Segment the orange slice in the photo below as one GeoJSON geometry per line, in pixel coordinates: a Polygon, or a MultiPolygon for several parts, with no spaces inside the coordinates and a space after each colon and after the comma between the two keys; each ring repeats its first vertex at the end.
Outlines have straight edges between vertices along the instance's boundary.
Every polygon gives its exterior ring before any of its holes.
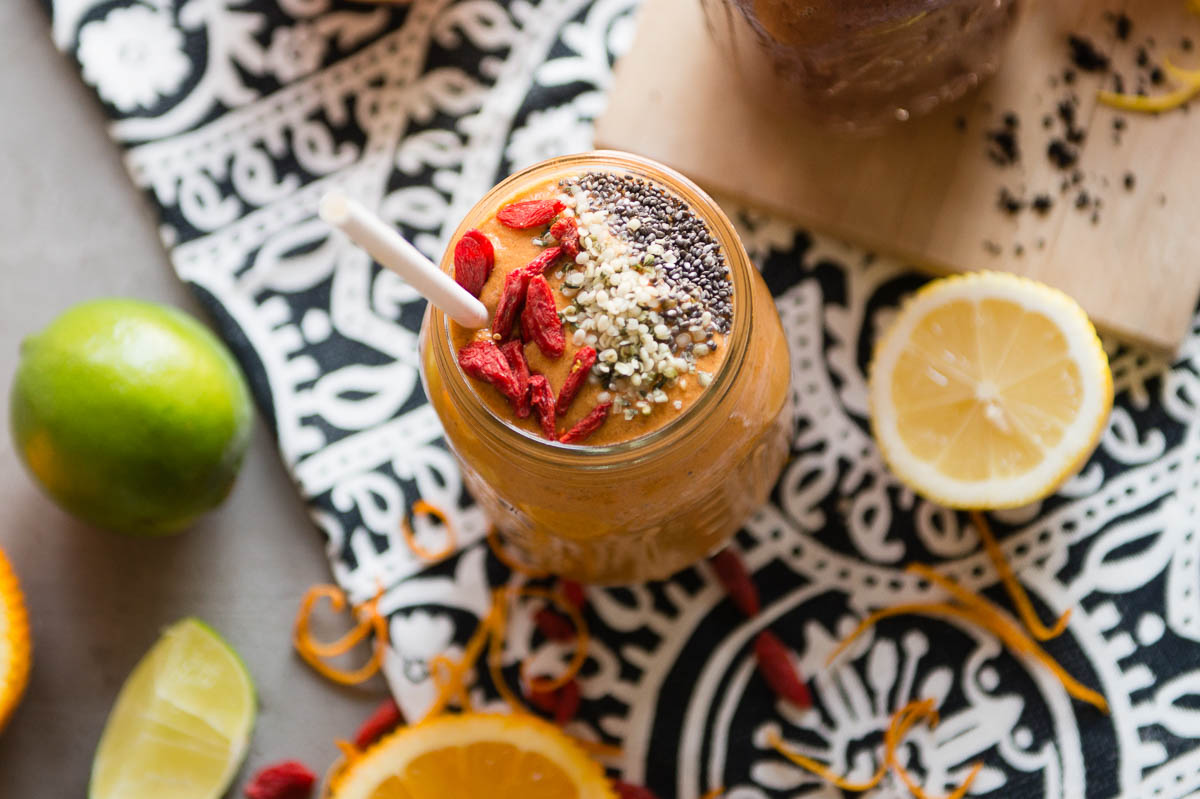
{"type": "Polygon", "coordinates": [[[332,787],[332,799],[444,799],[448,797],[488,797],[492,799],[616,799],[601,767],[587,756],[575,742],[556,727],[531,715],[469,714],[443,715],[400,730],[382,740],[350,764],[332,787]]]}
{"type": "Polygon", "coordinates": [[[31,642],[27,611],[17,579],[4,553],[0,550],[0,731],[4,728],[23,695],[28,682],[31,665],[31,642]]]}
{"type": "Polygon", "coordinates": [[[1000,273],[982,272],[932,281],[907,302],[877,348],[870,370],[869,389],[872,428],[882,453],[896,476],[924,496],[954,508],[986,509],[1020,506],[1045,497],[1077,470],[1097,444],[1112,406],[1113,389],[1108,360],[1092,325],[1078,304],[1062,292],[1028,279],[1000,273]]]}

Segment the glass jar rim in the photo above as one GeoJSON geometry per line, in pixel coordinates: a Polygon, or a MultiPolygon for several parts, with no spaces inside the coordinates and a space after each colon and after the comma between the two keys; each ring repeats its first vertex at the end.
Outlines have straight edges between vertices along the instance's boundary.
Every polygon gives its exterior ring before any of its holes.
{"type": "MultiPolygon", "coordinates": [[[[631,173],[652,181],[684,200],[703,220],[724,251],[733,287],[733,322],[725,339],[727,352],[709,386],[677,416],[661,426],[635,438],[607,445],[565,444],[536,436],[493,412],[453,357],[448,316],[432,305],[427,310],[434,360],[453,401],[475,426],[477,434],[503,446],[536,448],[539,454],[583,467],[597,468],[625,464],[685,436],[698,427],[730,392],[744,363],[749,344],[752,287],[750,270],[754,268],[730,220],[711,197],[686,176],[653,160],[625,152],[596,150],[551,158],[517,171],[500,182],[474,204],[449,240],[454,242],[463,234],[476,211],[559,173],[572,173],[592,168],[602,171],[631,173]]],[[[451,262],[452,247],[448,247],[440,265],[445,272],[451,262]]]]}

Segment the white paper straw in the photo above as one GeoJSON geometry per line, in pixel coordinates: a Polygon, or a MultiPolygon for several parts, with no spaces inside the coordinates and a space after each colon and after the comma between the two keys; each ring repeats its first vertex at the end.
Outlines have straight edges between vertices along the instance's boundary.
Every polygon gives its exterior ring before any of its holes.
{"type": "Polygon", "coordinates": [[[325,194],[319,202],[320,219],[344,232],[351,240],[366,251],[378,262],[398,274],[433,304],[462,326],[473,329],[485,327],[490,321],[486,306],[459,285],[399,234],[395,229],[340,190],[335,189],[325,194]]]}

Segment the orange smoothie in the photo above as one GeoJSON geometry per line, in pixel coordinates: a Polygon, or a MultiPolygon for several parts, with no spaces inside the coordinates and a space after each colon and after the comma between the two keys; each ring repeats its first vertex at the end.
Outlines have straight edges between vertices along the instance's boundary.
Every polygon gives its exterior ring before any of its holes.
{"type": "Polygon", "coordinates": [[[479,330],[466,329],[431,308],[423,332],[423,371],[427,389],[469,487],[509,545],[531,566],[589,582],[627,582],[667,576],[720,545],[768,493],[787,453],[791,429],[787,348],[771,298],[718,206],[683,177],[648,161],[621,154],[593,153],[553,160],[511,177],[478,203],[456,232],[441,267],[486,305],[492,323],[479,330]]]}

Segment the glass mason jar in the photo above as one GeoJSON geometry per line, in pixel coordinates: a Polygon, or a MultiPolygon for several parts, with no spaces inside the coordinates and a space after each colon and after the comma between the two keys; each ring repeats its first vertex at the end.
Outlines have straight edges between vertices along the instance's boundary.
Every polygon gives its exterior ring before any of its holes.
{"type": "MultiPolygon", "coordinates": [[[[430,305],[421,332],[423,383],[462,469],[466,485],[509,546],[528,566],[589,583],[624,583],[662,578],[692,563],[722,544],[767,497],[787,456],[792,428],[789,357],[782,327],[772,299],[722,210],[684,176],[646,159],[615,152],[592,152],[548,160],[515,174],[496,186],[467,214],[452,241],[495,212],[504,199],[561,175],[600,171],[643,177],[686,202],[702,218],[726,255],[733,291],[733,319],[725,358],[708,387],[670,422],[637,438],[606,446],[566,445],[536,437],[493,412],[458,365],[446,315],[430,305]]],[[[449,247],[440,267],[450,273],[454,258],[449,247]]]]}
{"type": "Polygon", "coordinates": [[[797,111],[818,124],[850,132],[877,132],[896,120],[903,121],[958,98],[997,70],[1004,44],[1015,25],[1020,0],[701,0],[710,34],[736,68],[748,90],[777,109],[797,111]]]}

